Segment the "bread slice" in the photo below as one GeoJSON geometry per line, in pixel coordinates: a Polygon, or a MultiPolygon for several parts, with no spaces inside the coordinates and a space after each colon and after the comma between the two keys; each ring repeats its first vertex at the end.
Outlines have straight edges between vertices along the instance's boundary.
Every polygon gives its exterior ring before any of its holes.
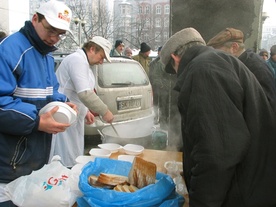
{"type": "Polygon", "coordinates": [[[130,192],[134,192],[138,190],[138,188],[136,186],[132,185],[130,185],[129,188],[130,192]]]}
{"type": "Polygon", "coordinates": [[[111,189],[114,187],[111,185],[109,185],[98,182],[98,176],[94,175],[90,175],[88,178],[88,181],[90,185],[94,187],[98,187],[111,189]]]}
{"type": "Polygon", "coordinates": [[[90,185],[92,185],[97,182],[98,176],[94,175],[90,175],[88,178],[88,181],[90,185]]]}
{"type": "Polygon", "coordinates": [[[122,186],[124,192],[129,192],[130,193],[131,192],[129,188],[129,185],[125,184],[122,186]]]}
{"type": "Polygon", "coordinates": [[[126,184],[121,185],[123,184],[118,184],[120,185],[116,185],[113,189],[113,190],[121,192],[125,192],[130,193],[137,191],[139,189],[135,186],[126,184]]]}
{"type": "Polygon", "coordinates": [[[149,162],[139,157],[135,157],[130,171],[128,177],[129,183],[139,188],[142,188],[150,184],[154,184],[156,179],[156,174],[157,168],[155,164],[151,162],[149,162]]]}
{"type": "Polygon", "coordinates": [[[119,184],[120,185],[117,185],[112,189],[116,191],[123,192],[123,185],[119,184]]]}
{"type": "Polygon", "coordinates": [[[107,185],[111,185],[115,186],[119,184],[124,184],[128,182],[128,177],[120,175],[113,174],[101,173],[100,174],[98,177],[97,182],[99,182],[107,185]]]}

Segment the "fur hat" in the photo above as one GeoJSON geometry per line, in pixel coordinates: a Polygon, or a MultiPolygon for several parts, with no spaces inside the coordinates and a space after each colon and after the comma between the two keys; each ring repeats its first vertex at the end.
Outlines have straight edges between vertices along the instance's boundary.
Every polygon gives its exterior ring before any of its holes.
{"type": "Polygon", "coordinates": [[[211,46],[215,48],[218,46],[220,46],[227,42],[234,42],[243,43],[244,41],[244,35],[242,31],[232,28],[226,28],[208,41],[207,46],[211,46]]]}
{"type": "Polygon", "coordinates": [[[147,52],[151,50],[151,47],[144,42],[142,44],[141,42],[140,48],[140,52],[143,53],[147,52]]]}
{"type": "Polygon", "coordinates": [[[276,45],[273,45],[270,49],[270,54],[271,56],[276,55],[276,45]]]}
{"type": "Polygon", "coordinates": [[[171,55],[172,54],[176,51],[179,46],[183,46],[189,43],[194,42],[200,42],[204,45],[206,45],[205,41],[204,40],[198,31],[193,28],[186,28],[178,32],[171,36],[167,42],[164,45],[161,50],[160,57],[161,61],[166,67],[165,69],[167,73],[175,73],[175,72],[170,63],[171,55]]]}
{"type": "Polygon", "coordinates": [[[116,40],[115,44],[115,48],[116,48],[120,45],[123,45],[124,47],[124,42],[123,44],[122,40],[116,40]]]}

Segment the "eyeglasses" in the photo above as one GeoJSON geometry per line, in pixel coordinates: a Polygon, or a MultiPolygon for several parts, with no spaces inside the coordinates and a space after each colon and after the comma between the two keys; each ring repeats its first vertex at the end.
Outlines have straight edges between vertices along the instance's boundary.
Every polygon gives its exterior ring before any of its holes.
{"type": "Polygon", "coordinates": [[[56,31],[52,28],[46,27],[43,22],[42,20],[41,23],[43,26],[46,31],[47,29],[47,35],[51,37],[56,37],[58,36],[60,40],[64,40],[66,38],[66,34],[64,33],[60,33],[56,31]]]}

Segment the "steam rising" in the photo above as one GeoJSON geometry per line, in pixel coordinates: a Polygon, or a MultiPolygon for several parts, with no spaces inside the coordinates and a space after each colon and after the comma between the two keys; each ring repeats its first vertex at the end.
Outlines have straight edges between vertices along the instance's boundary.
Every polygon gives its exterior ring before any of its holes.
{"type": "MultiPolygon", "coordinates": [[[[153,119],[142,120],[140,121],[130,122],[114,125],[119,135],[119,138],[111,126],[104,127],[101,131],[102,133],[102,143],[117,143],[121,145],[130,144],[138,144],[143,146],[148,149],[157,149],[153,142],[153,138],[152,134],[156,131],[164,131],[167,135],[166,147],[159,149],[165,150],[178,151],[182,151],[182,144],[180,115],[177,108],[176,104],[177,96],[178,96],[177,92],[173,92],[171,98],[172,101],[166,101],[171,106],[167,107],[168,111],[165,111],[167,119],[163,120],[159,119],[159,123],[155,125],[153,119]]],[[[158,113],[157,115],[159,118],[163,115],[161,111],[157,109],[158,113]]]]}

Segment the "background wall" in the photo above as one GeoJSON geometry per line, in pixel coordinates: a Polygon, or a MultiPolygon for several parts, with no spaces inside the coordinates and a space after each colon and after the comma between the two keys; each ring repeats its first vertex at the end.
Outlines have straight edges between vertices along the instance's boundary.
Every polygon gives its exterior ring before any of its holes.
{"type": "Polygon", "coordinates": [[[206,41],[206,42],[215,35],[219,32],[227,27],[233,27],[240,30],[244,32],[245,38],[245,43],[247,48],[253,48],[256,52],[259,48],[261,37],[261,19],[263,0],[191,0],[171,0],[171,33],[173,34],[178,31],[184,28],[189,27],[193,27],[198,30],[206,41]]]}

